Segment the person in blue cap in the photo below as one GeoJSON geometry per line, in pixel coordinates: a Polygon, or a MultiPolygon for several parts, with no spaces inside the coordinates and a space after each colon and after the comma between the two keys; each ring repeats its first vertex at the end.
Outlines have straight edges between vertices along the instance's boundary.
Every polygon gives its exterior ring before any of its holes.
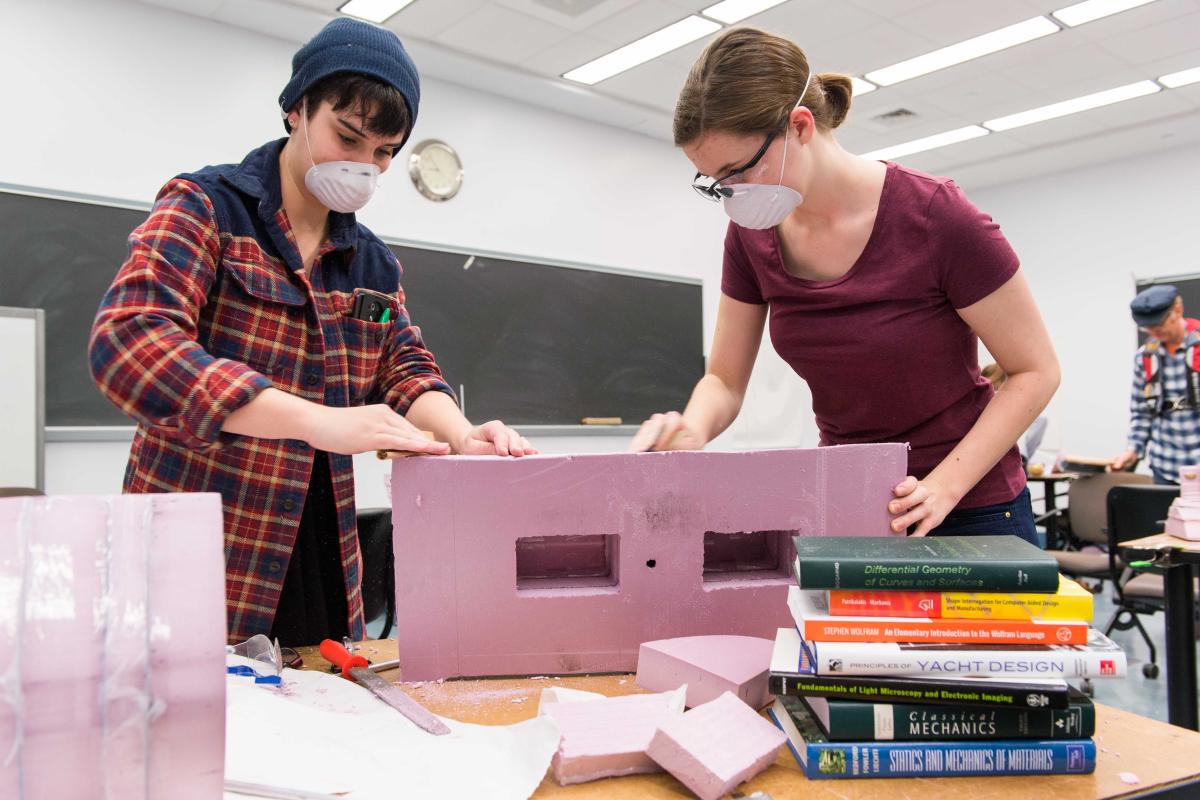
{"type": "Polygon", "coordinates": [[[352,454],[379,449],[512,456],[535,453],[528,441],[498,420],[475,427],[464,417],[405,306],[399,263],[387,246],[354,218],[409,137],[418,114],[421,86],[416,68],[394,32],[342,17],[327,25],[296,53],[279,104],[288,136],[253,150],[241,163],[211,166],[172,178],[160,192],[149,217],[130,237],[129,255],[99,307],[89,346],[91,372],[103,393],[138,423],[123,486],[126,492],[220,492],[224,509],[228,635],[233,643],[266,632],[293,646],[365,635],[352,454]]]}
{"type": "Polygon", "coordinates": [[[1181,466],[1200,463],[1200,346],[1200,321],[1185,317],[1182,299],[1173,285],[1154,285],[1140,292],[1130,304],[1132,316],[1139,329],[1150,337],[1135,355],[1131,403],[1131,420],[1127,449],[1112,461],[1109,468],[1114,471],[1132,468],[1145,455],[1157,484],[1178,484],[1181,466]]]}

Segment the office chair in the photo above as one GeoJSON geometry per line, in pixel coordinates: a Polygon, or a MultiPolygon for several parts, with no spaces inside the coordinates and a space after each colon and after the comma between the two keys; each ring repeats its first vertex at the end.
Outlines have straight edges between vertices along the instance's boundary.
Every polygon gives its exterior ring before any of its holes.
{"type": "Polygon", "coordinates": [[[1126,472],[1110,472],[1084,476],[1073,480],[1068,489],[1066,513],[1070,534],[1067,549],[1050,551],[1059,563],[1060,571],[1074,579],[1087,578],[1102,582],[1111,578],[1109,554],[1102,551],[1108,546],[1107,523],[1107,496],[1113,486],[1148,484],[1152,482],[1151,476],[1126,472]],[[1092,545],[1092,551],[1083,549],[1092,545]]]}
{"type": "Polygon", "coordinates": [[[1127,630],[1136,627],[1149,648],[1151,660],[1141,668],[1146,678],[1157,678],[1160,669],[1156,662],[1156,648],[1138,616],[1164,610],[1162,574],[1143,573],[1139,575],[1127,567],[1118,552],[1119,545],[1123,542],[1161,532],[1171,504],[1180,493],[1179,486],[1149,485],[1125,485],[1112,487],[1107,494],[1107,529],[1109,570],[1118,606],[1103,632],[1107,635],[1113,630],[1127,630]]]}
{"type": "Polygon", "coordinates": [[[379,638],[388,638],[395,620],[395,583],[392,520],[391,510],[386,508],[359,509],[357,516],[359,542],[362,555],[362,596],[365,619],[369,622],[385,613],[384,626],[379,638]]]}

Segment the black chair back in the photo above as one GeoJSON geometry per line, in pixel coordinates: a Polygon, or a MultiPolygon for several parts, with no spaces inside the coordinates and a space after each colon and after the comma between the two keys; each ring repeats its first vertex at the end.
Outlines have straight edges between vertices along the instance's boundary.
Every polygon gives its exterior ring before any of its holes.
{"type": "Polygon", "coordinates": [[[380,638],[387,638],[394,622],[395,588],[392,517],[390,508],[362,509],[357,513],[359,543],[362,554],[362,596],[365,619],[369,622],[386,613],[386,620],[380,638]]]}
{"type": "Polygon", "coordinates": [[[1119,545],[1126,541],[1160,533],[1172,503],[1180,494],[1180,487],[1171,485],[1120,485],[1110,489],[1107,496],[1107,534],[1111,577],[1119,592],[1121,575],[1125,567],[1118,554],[1119,545]]]}

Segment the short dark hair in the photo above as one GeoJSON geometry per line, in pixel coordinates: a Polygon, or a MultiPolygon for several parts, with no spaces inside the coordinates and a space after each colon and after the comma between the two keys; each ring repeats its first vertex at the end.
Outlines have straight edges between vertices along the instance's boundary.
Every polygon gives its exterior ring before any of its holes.
{"type": "Polygon", "coordinates": [[[365,75],[350,73],[337,73],[318,80],[305,94],[308,104],[307,114],[310,119],[322,101],[329,101],[335,113],[353,107],[356,116],[362,117],[364,130],[379,136],[403,135],[408,132],[411,122],[411,115],[403,95],[393,86],[365,75]]]}

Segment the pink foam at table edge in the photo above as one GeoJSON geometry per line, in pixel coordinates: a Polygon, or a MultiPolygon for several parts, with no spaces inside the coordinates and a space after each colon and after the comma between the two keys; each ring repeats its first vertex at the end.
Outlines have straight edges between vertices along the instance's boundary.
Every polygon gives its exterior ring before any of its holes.
{"type": "Polygon", "coordinates": [[[555,779],[563,785],[622,775],[660,771],[658,765],[646,755],[646,750],[659,724],[682,711],[683,691],[648,695],[630,695],[599,700],[548,704],[538,713],[553,718],[560,728],[561,740],[552,762],[555,779]]]}
{"type": "Polygon", "coordinates": [[[761,708],[769,703],[771,697],[767,686],[768,670],[774,644],[773,640],[757,637],[730,635],[711,635],[642,642],[639,653],[636,683],[651,691],[663,691],[687,684],[687,707],[694,707],[713,700],[728,691],[753,708],[761,708]]]}
{"type": "Polygon", "coordinates": [[[457,676],[634,671],[641,642],[682,636],[737,634],[770,638],[788,619],[786,588],[791,581],[786,562],[769,576],[715,581],[703,574],[704,532],[795,531],[799,536],[888,534],[887,502],[906,471],[907,448],[904,443],[748,452],[685,452],[541,457],[509,460],[460,457],[397,460],[392,466],[394,549],[405,557],[396,559],[397,625],[402,673],[407,681],[457,676]],[[616,535],[613,585],[558,585],[517,588],[514,552],[518,538],[550,535],[616,535]]]}
{"type": "Polygon", "coordinates": [[[716,800],[770,766],[786,739],[782,732],[730,693],[725,693],[714,700],[661,723],[648,748],[648,755],[703,800],[716,800]]]}
{"type": "Polygon", "coordinates": [[[224,749],[225,633],[223,527],[219,494],[167,494],[103,496],[56,496],[0,499],[0,579],[16,578],[18,601],[27,603],[19,626],[0,625],[0,674],[22,681],[20,687],[6,687],[14,702],[0,704],[0,752],[14,754],[14,761],[0,771],[0,795],[8,796],[9,779],[21,773],[27,797],[86,797],[97,793],[137,798],[147,785],[155,798],[160,786],[171,785],[173,796],[189,800],[213,797],[221,784],[224,749]],[[18,665],[13,659],[21,653],[53,652],[55,656],[18,665]],[[22,732],[11,717],[18,712],[24,715],[23,738],[16,749],[12,738],[22,732]],[[64,714],[64,698],[76,698],[68,714],[64,714]],[[15,550],[21,543],[27,547],[23,559],[15,550]],[[27,576],[35,585],[18,588],[27,576]]]}

